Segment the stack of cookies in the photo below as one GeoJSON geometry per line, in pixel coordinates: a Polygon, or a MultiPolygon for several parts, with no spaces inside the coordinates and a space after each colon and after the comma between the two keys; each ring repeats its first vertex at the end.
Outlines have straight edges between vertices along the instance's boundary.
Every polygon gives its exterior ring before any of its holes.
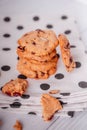
{"type": "Polygon", "coordinates": [[[30,33],[27,33],[21,37],[18,41],[19,47],[18,45],[17,52],[19,58],[17,66],[18,71],[24,75],[30,78],[40,79],[44,79],[48,78],[48,77],[56,72],[57,66],[58,56],[56,52],[56,48],[58,45],[58,40],[54,32],[50,30],[43,30],[37,29],[37,30],[29,32],[30,33]]]}

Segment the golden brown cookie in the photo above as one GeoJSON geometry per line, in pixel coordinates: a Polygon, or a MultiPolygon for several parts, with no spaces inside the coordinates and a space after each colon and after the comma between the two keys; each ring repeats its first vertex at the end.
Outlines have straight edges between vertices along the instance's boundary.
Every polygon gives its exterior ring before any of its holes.
{"type": "Polygon", "coordinates": [[[65,65],[67,71],[70,72],[76,67],[76,65],[74,61],[72,56],[71,55],[70,48],[70,44],[68,40],[65,35],[61,34],[58,36],[58,39],[61,51],[63,61],[65,65]]]}
{"type": "Polygon", "coordinates": [[[14,130],[22,130],[22,124],[17,120],[14,126],[12,126],[16,129],[14,130]]]}
{"type": "Polygon", "coordinates": [[[35,71],[30,69],[32,68],[26,68],[23,64],[19,65],[21,64],[18,64],[17,68],[19,71],[21,73],[27,77],[29,78],[42,79],[46,79],[51,75],[55,73],[57,68],[55,67],[51,68],[51,69],[44,72],[42,69],[42,71],[38,71],[37,70],[35,71]]]}
{"type": "Polygon", "coordinates": [[[20,47],[21,48],[26,51],[27,51],[32,54],[37,56],[41,56],[46,55],[52,52],[58,45],[58,40],[55,34],[52,30],[43,30],[37,29],[37,30],[29,32],[30,33],[27,33],[21,37],[18,41],[18,43],[20,47]]]}
{"type": "MultiPolygon", "coordinates": [[[[34,71],[42,71],[46,73],[48,69],[49,70],[52,68],[57,66],[58,56],[56,55],[57,56],[53,59],[52,60],[52,61],[47,62],[43,62],[43,65],[42,62],[40,63],[37,62],[37,64],[35,63],[33,63],[26,59],[19,59],[17,66],[17,68],[21,68],[19,67],[22,65],[27,69],[29,70],[30,69],[34,71]]],[[[18,70],[19,70],[20,69],[18,69],[18,70]]]]}
{"type": "Polygon", "coordinates": [[[15,80],[12,80],[5,84],[2,88],[2,92],[10,96],[20,96],[26,91],[28,84],[27,80],[23,79],[16,78],[15,80]]]}
{"type": "Polygon", "coordinates": [[[59,100],[53,97],[48,94],[43,94],[41,98],[41,102],[43,110],[42,109],[42,114],[45,121],[47,121],[51,120],[55,113],[56,111],[57,113],[57,111],[62,109],[62,107],[59,101],[57,101],[59,100]]]}
{"type": "Polygon", "coordinates": [[[20,59],[21,58],[25,58],[30,60],[43,61],[50,61],[56,54],[56,50],[54,50],[50,53],[46,54],[48,55],[40,56],[36,56],[33,54],[32,54],[25,50],[21,47],[19,46],[17,49],[17,53],[20,59]]]}

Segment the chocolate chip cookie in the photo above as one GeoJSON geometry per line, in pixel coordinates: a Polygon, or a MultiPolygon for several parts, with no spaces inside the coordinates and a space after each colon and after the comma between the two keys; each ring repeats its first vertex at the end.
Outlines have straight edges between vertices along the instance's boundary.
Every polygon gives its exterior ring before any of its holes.
{"type": "Polygon", "coordinates": [[[23,47],[18,46],[17,51],[17,55],[18,53],[19,58],[25,58],[30,60],[43,61],[43,62],[46,61],[44,62],[49,61],[56,55],[56,49],[55,49],[50,53],[46,54],[48,55],[41,56],[37,56],[32,53],[30,53],[22,48],[23,47]]]}
{"type": "Polygon", "coordinates": [[[58,45],[58,40],[55,34],[52,30],[43,30],[37,29],[37,30],[29,32],[30,33],[27,33],[21,37],[18,41],[18,43],[21,49],[22,47],[23,51],[25,50],[32,54],[37,56],[41,56],[46,55],[52,52],[58,45]]]}
{"type": "Polygon", "coordinates": [[[58,39],[61,51],[63,61],[65,65],[67,71],[70,72],[76,67],[76,65],[74,61],[72,56],[71,55],[70,48],[70,44],[66,36],[62,34],[61,33],[58,37],[58,39]]]}

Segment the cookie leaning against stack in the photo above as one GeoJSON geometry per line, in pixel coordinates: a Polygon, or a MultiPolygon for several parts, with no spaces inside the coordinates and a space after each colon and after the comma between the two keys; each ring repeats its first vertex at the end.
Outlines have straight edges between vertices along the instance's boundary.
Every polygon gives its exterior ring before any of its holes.
{"type": "Polygon", "coordinates": [[[54,32],[50,30],[43,30],[37,29],[37,30],[29,32],[30,33],[27,33],[21,37],[18,41],[19,47],[18,45],[17,51],[18,57],[19,55],[19,60],[17,66],[17,70],[18,68],[19,72],[30,78],[44,79],[48,78],[48,77],[56,72],[58,57],[56,53],[56,48],[58,45],[58,40],[54,32]]]}

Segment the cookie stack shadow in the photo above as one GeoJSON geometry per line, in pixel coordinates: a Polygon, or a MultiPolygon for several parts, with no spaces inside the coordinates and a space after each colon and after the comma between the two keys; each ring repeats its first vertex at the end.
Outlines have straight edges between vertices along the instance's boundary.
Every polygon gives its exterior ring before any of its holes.
{"type": "Polygon", "coordinates": [[[43,30],[37,29],[37,30],[29,32],[30,33],[27,33],[21,37],[18,41],[17,53],[19,58],[17,65],[17,68],[19,72],[29,78],[42,79],[46,79],[50,76],[56,72],[57,68],[58,56],[56,50],[57,45],[58,47],[58,40],[54,32],[50,30],[43,30]]]}

